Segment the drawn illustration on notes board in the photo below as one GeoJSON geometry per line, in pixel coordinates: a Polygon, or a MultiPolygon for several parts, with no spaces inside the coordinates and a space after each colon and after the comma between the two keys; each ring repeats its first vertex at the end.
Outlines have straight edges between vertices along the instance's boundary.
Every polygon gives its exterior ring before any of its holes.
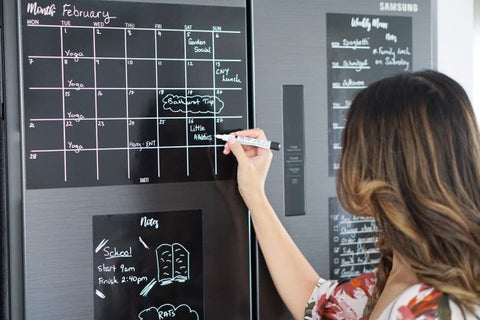
{"type": "Polygon", "coordinates": [[[165,304],[157,308],[155,307],[151,307],[142,311],[138,315],[139,320],[198,320],[199,318],[198,313],[190,308],[190,306],[183,304],[176,307],[170,304],[165,304]]]}
{"type": "Polygon", "coordinates": [[[186,248],[180,244],[176,243],[172,244],[163,244],[157,247],[156,251],[157,263],[157,279],[160,285],[167,285],[176,282],[182,283],[190,279],[190,269],[189,260],[190,254],[186,248]]]}
{"type": "MultiPolygon", "coordinates": [[[[178,243],[171,244],[162,244],[156,248],[157,275],[141,290],[140,295],[146,297],[156,284],[158,283],[162,286],[166,286],[175,282],[180,283],[184,283],[190,279],[190,253],[184,246],[178,243]]],[[[144,246],[148,248],[145,243],[141,241],[144,246]]]]}
{"type": "Polygon", "coordinates": [[[162,105],[164,110],[169,110],[173,112],[177,112],[193,114],[213,114],[217,115],[221,112],[224,106],[224,102],[220,98],[216,96],[202,95],[184,96],[169,94],[162,98],[162,105]]]}

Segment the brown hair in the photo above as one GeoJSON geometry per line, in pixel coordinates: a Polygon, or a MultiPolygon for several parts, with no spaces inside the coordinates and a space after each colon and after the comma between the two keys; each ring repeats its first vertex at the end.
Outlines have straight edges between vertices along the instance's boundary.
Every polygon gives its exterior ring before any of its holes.
{"type": "Polygon", "coordinates": [[[382,256],[377,269],[377,284],[366,310],[368,315],[382,291],[391,268],[392,250],[398,252],[411,266],[419,280],[449,295],[451,299],[470,310],[475,304],[480,305],[480,139],[472,106],[465,92],[459,84],[447,76],[436,71],[421,71],[413,73],[405,73],[378,81],[360,92],[353,101],[349,111],[342,139],[342,152],[340,168],[337,180],[337,192],[341,204],[346,210],[358,215],[373,214],[379,228],[379,246],[382,256]]]}

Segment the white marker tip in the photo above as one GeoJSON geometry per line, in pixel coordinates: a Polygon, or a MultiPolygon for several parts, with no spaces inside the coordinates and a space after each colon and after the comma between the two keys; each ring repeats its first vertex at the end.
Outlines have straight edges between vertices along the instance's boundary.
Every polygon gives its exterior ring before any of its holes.
{"type": "Polygon", "coordinates": [[[228,140],[230,136],[231,135],[225,134],[216,134],[215,136],[216,138],[224,141],[228,141],[228,140]]]}

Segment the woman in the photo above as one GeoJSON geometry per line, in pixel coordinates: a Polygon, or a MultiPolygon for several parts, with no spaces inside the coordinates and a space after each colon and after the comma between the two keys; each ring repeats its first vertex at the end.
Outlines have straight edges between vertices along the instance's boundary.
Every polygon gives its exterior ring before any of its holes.
{"type": "MultiPolygon", "coordinates": [[[[295,319],[480,319],[480,138],[472,107],[466,94],[459,84],[445,75],[434,71],[424,71],[397,75],[374,83],[359,93],[350,107],[342,140],[343,149],[337,181],[337,194],[343,207],[354,214],[373,216],[379,229],[378,245],[382,256],[376,272],[363,274],[349,282],[343,283],[321,279],[295,245],[281,224],[265,195],[264,185],[272,155],[270,151],[241,145],[232,138],[225,145],[224,154],[234,153],[238,161],[238,179],[239,191],[250,210],[257,237],[276,288],[295,319]]],[[[266,139],[264,133],[258,129],[238,131],[234,134],[266,139]]]]}

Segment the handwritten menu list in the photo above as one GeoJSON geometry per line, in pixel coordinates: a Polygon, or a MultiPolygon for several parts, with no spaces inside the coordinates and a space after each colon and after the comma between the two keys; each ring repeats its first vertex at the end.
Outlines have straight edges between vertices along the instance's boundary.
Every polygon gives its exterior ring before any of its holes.
{"type": "Polygon", "coordinates": [[[166,319],[177,320],[203,320],[203,266],[202,233],[202,214],[200,210],[141,214],[104,215],[93,217],[94,305],[94,320],[114,319],[119,320],[127,319],[154,320],[166,319]]]}
{"type": "Polygon", "coordinates": [[[331,197],[329,200],[329,221],[330,243],[330,278],[344,280],[357,276],[361,273],[372,271],[379,262],[380,254],[376,247],[377,233],[377,227],[373,218],[354,216],[347,212],[340,206],[337,198],[331,197]]]}
{"type": "Polygon", "coordinates": [[[339,14],[327,13],[328,106],[329,136],[329,175],[334,176],[339,167],[339,156],[342,148],[341,141],[341,136],[344,126],[347,111],[355,94],[377,80],[400,72],[412,70],[412,17],[362,15],[356,14],[339,14]]]}

